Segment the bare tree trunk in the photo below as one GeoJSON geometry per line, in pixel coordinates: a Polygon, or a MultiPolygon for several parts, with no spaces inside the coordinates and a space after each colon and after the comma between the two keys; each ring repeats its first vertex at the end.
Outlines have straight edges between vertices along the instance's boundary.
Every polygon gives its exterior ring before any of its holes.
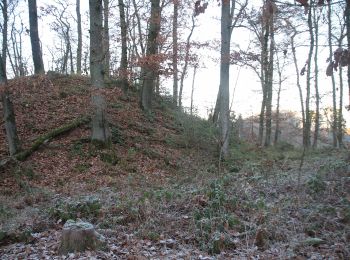
{"type": "MultiPolygon", "coordinates": [[[[266,127],[266,111],[268,100],[268,81],[269,83],[268,76],[269,56],[268,45],[270,32],[270,28],[268,20],[265,21],[263,21],[262,32],[263,37],[264,35],[262,42],[262,50],[261,55],[262,63],[261,61],[262,88],[263,96],[259,118],[259,128],[258,141],[261,146],[263,145],[264,127],[264,121],[266,127]]],[[[266,138],[266,132],[265,134],[265,140],[266,138]]]]}
{"type": "Polygon", "coordinates": [[[23,59],[23,52],[22,43],[23,45],[22,39],[22,35],[24,31],[24,26],[22,22],[21,25],[20,30],[16,30],[15,26],[15,22],[13,22],[11,30],[11,38],[13,54],[13,61],[12,61],[9,49],[8,47],[7,50],[8,55],[15,77],[21,76],[25,76],[27,73],[23,59]],[[18,35],[19,39],[16,39],[18,35]]]}
{"type": "Polygon", "coordinates": [[[214,124],[217,124],[219,116],[220,99],[221,96],[220,95],[220,87],[219,85],[219,90],[218,92],[216,101],[212,117],[212,120],[214,124]]]}
{"type": "Polygon", "coordinates": [[[2,0],[1,8],[2,10],[3,19],[2,36],[2,52],[3,68],[6,73],[7,63],[7,57],[8,39],[8,5],[7,0],[2,0]]]}
{"type": "Polygon", "coordinates": [[[77,74],[80,75],[81,75],[82,71],[82,26],[81,21],[80,4],[80,0],[76,0],[76,6],[77,24],[78,37],[77,54],[77,74]]]}
{"type": "Polygon", "coordinates": [[[104,19],[103,32],[103,42],[104,62],[104,75],[105,79],[109,79],[110,75],[110,56],[109,31],[109,0],[103,0],[103,15],[104,19]]]}
{"type": "Polygon", "coordinates": [[[197,66],[195,65],[193,73],[192,87],[191,94],[191,98],[190,111],[190,115],[194,114],[193,113],[193,98],[195,82],[195,78],[197,69],[197,66]]]}
{"type": "Polygon", "coordinates": [[[268,25],[266,25],[270,27],[270,45],[269,54],[268,65],[266,73],[267,80],[267,89],[266,110],[266,129],[265,142],[265,146],[270,146],[271,144],[272,122],[272,106],[273,84],[273,73],[274,65],[273,67],[274,55],[274,28],[273,24],[274,20],[273,18],[273,14],[272,13],[270,19],[269,17],[268,25]]]}
{"type": "Polygon", "coordinates": [[[92,104],[93,108],[92,125],[92,140],[100,143],[105,145],[109,142],[110,138],[110,133],[108,124],[106,116],[106,104],[105,99],[103,95],[104,81],[104,54],[102,50],[103,43],[102,16],[102,0],[89,0],[90,20],[90,69],[92,85],[92,104]]]}
{"type": "Polygon", "coordinates": [[[135,0],[132,0],[135,11],[135,15],[137,20],[137,25],[139,37],[140,38],[139,42],[142,54],[144,56],[146,53],[144,45],[143,36],[141,26],[141,19],[139,14],[137,5],[135,0]]]}
{"type": "Polygon", "coordinates": [[[34,70],[35,74],[41,74],[45,73],[43,61],[42,57],[42,53],[38,31],[37,7],[36,0],[28,0],[29,17],[30,29],[30,36],[32,48],[32,55],[34,66],[34,70]]]}
{"type": "Polygon", "coordinates": [[[178,34],[177,30],[178,24],[178,0],[174,0],[173,3],[173,33],[173,82],[173,102],[175,106],[177,105],[178,97],[178,61],[177,63],[178,57],[178,34]]]}
{"type": "Polygon", "coordinates": [[[65,33],[65,38],[64,40],[66,44],[64,52],[63,58],[62,73],[64,74],[68,74],[68,67],[69,51],[69,47],[68,36],[69,38],[68,29],[66,35],[65,33]]]}
{"type": "Polygon", "coordinates": [[[344,90],[343,82],[343,78],[342,74],[343,69],[342,66],[339,66],[339,92],[340,90],[339,98],[339,102],[338,121],[337,119],[338,126],[338,130],[337,134],[338,144],[340,148],[342,148],[344,147],[343,138],[343,131],[344,127],[343,122],[343,88],[344,90]]]}
{"type": "Polygon", "coordinates": [[[230,11],[230,1],[223,0],[221,3],[221,41],[220,74],[220,106],[219,110],[220,142],[220,157],[223,159],[227,159],[229,156],[229,118],[230,114],[229,101],[229,79],[230,57],[230,47],[231,33],[232,19],[230,11]]]}
{"type": "Polygon", "coordinates": [[[192,25],[191,30],[187,38],[186,42],[185,57],[183,71],[182,69],[180,80],[180,86],[179,97],[178,95],[179,100],[178,105],[179,103],[179,108],[182,108],[182,96],[184,83],[184,79],[187,73],[187,69],[189,60],[190,48],[190,42],[195,26],[194,14],[193,16],[192,14],[192,25]]]}
{"type": "MultiPolygon", "coordinates": [[[[141,92],[141,96],[140,105],[143,110],[147,111],[151,110],[152,96],[155,86],[155,81],[157,73],[158,64],[154,64],[154,62],[150,65],[146,65],[142,68],[143,72],[141,73],[143,78],[143,84],[141,92]]],[[[158,50],[158,46],[157,39],[160,29],[160,20],[161,16],[160,9],[160,0],[151,0],[151,16],[148,35],[147,44],[147,51],[146,55],[149,59],[153,55],[157,54],[158,50]]]]}
{"type": "MultiPolygon", "coordinates": [[[[348,46],[350,46],[350,1],[346,1],[346,8],[344,13],[345,15],[346,30],[346,34],[348,46]]],[[[347,67],[348,67],[347,74],[348,94],[349,102],[349,109],[350,107],[350,62],[347,67]]]]}
{"type": "MultiPolygon", "coordinates": [[[[230,9],[225,11],[223,15],[223,5],[221,11],[222,11],[221,18],[221,60],[223,60],[223,49],[226,53],[224,55],[229,55],[225,57],[225,65],[222,66],[222,62],[220,68],[220,82],[223,82],[226,84],[226,79],[222,78],[221,75],[225,74],[224,70],[227,70],[227,62],[228,64],[228,72],[229,70],[229,60],[230,46],[227,46],[226,40],[228,39],[229,41],[228,45],[230,45],[231,35],[246,7],[248,3],[247,0],[243,3],[241,5],[237,15],[235,15],[236,7],[236,0],[223,0],[221,4],[225,4],[225,8],[230,9]],[[228,35],[223,35],[224,33],[228,33],[228,35]],[[227,20],[223,21],[223,18],[227,20]],[[223,45],[223,39],[225,43],[223,45]],[[226,29],[223,27],[227,26],[226,29]],[[225,79],[223,81],[221,79],[225,79]],[[226,13],[229,12],[229,14],[226,13]]],[[[229,89],[229,77],[227,80],[227,86],[221,86],[221,83],[220,83],[215,106],[212,119],[214,124],[218,122],[221,111],[221,108],[227,105],[222,103],[222,96],[226,94],[221,92],[222,89],[227,88],[229,89]]],[[[226,97],[228,100],[227,102],[229,103],[229,98],[230,97],[226,97]]],[[[229,114],[225,116],[229,118],[229,114]]],[[[228,146],[228,144],[224,144],[228,146]]]]}
{"type": "Polygon", "coordinates": [[[315,51],[314,60],[315,66],[314,70],[315,76],[314,82],[315,86],[316,109],[315,114],[315,124],[314,133],[313,144],[313,148],[317,148],[320,126],[320,100],[318,82],[318,49],[319,41],[318,43],[319,35],[318,37],[319,31],[319,17],[316,17],[316,12],[314,7],[313,9],[314,18],[315,38],[315,51]]]}
{"type": "Polygon", "coordinates": [[[70,65],[70,73],[73,74],[74,74],[74,66],[73,57],[72,48],[70,40],[70,38],[68,38],[69,53],[70,65]]]}
{"type": "Polygon", "coordinates": [[[264,129],[265,116],[266,100],[266,94],[265,85],[264,83],[263,90],[263,97],[262,101],[261,106],[259,117],[259,122],[258,139],[258,144],[262,146],[263,145],[264,129]]]}
{"type": "Polygon", "coordinates": [[[303,137],[304,142],[304,146],[305,148],[309,148],[311,143],[310,137],[311,133],[311,122],[310,103],[311,75],[311,62],[313,54],[314,44],[314,37],[312,19],[312,8],[309,8],[308,15],[308,25],[310,37],[310,44],[308,57],[307,66],[306,88],[306,92],[305,111],[305,120],[304,139],[303,137]]]}
{"type": "Polygon", "coordinates": [[[277,56],[276,62],[278,73],[278,87],[277,98],[276,113],[276,117],[275,122],[276,126],[275,128],[274,145],[275,145],[278,143],[281,131],[280,128],[280,98],[282,86],[282,72],[283,66],[281,67],[278,55],[277,56]]]}
{"type": "Polygon", "coordinates": [[[84,54],[84,60],[83,64],[84,68],[84,74],[85,72],[87,76],[88,74],[88,60],[89,56],[88,51],[85,51],[84,54]]]}
{"type": "Polygon", "coordinates": [[[296,56],[296,51],[294,43],[294,39],[297,34],[297,32],[294,27],[294,33],[291,37],[291,43],[293,59],[295,69],[296,77],[296,82],[299,93],[299,94],[301,109],[303,133],[303,143],[305,143],[305,139],[304,141],[305,136],[304,132],[306,128],[305,118],[305,114],[304,103],[303,94],[300,82],[300,78],[298,64],[296,56]]]}
{"type": "Polygon", "coordinates": [[[127,72],[128,61],[127,54],[127,27],[125,15],[125,9],[124,1],[122,0],[118,0],[119,7],[120,19],[121,35],[122,49],[120,67],[120,74],[122,85],[123,90],[125,95],[127,92],[128,87],[127,72]]]}
{"type": "MultiPolygon", "coordinates": [[[[332,84],[332,99],[333,103],[332,130],[333,143],[333,147],[337,147],[337,112],[336,97],[336,93],[335,78],[333,72],[331,76],[332,84]]],[[[329,1],[328,3],[328,43],[329,47],[330,63],[332,63],[333,59],[333,54],[331,34],[332,27],[331,12],[331,6],[329,1]]]]}
{"type": "Polygon", "coordinates": [[[20,145],[19,140],[17,133],[17,129],[15,119],[15,115],[13,107],[7,86],[7,82],[6,71],[4,70],[2,56],[0,56],[0,88],[1,98],[3,109],[3,115],[5,128],[6,132],[6,136],[8,144],[9,150],[9,154],[12,156],[17,153],[18,153],[20,149],[20,145]]]}

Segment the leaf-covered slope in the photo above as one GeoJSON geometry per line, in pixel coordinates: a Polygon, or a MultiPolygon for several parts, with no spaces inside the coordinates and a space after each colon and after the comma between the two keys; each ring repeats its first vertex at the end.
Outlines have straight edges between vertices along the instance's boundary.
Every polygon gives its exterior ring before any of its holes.
{"type": "MultiPolygon", "coordinates": [[[[25,163],[33,171],[35,178],[28,179],[31,185],[39,187],[50,187],[70,193],[74,187],[73,191],[95,189],[100,185],[111,184],[120,182],[119,177],[130,173],[144,176],[148,180],[160,180],[177,167],[181,153],[176,149],[167,144],[167,140],[178,133],[178,127],[173,123],[173,117],[161,110],[158,103],[152,115],[145,115],[139,108],[137,94],[130,92],[128,98],[123,97],[122,90],[116,85],[110,83],[104,92],[107,99],[109,120],[113,137],[111,147],[107,149],[98,149],[89,142],[90,126],[87,124],[59,137],[49,140],[30,156],[25,163]]],[[[9,82],[16,114],[19,135],[24,149],[28,149],[35,141],[39,137],[46,133],[80,118],[90,114],[90,87],[89,78],[74,76],[61,76],[51,79],[45,76],[36,76],[16,79],[9,82]]],[[[1,190],[11,193],[20,188],[10,168],[0,181],[1,190]]],[[[0,134],[0,158],[7,157],[7,149],[4,130],[0,134]]]]}

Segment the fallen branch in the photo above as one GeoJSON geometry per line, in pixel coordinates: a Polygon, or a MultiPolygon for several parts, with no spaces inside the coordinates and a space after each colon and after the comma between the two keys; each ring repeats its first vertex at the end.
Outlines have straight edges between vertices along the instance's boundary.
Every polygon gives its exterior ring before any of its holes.
{"type": "Polygon", "coordinates": [[[15,155],[15,158],[20,161],[24,161],[27,158],[41,146],[42,144],[55,137],[61,135],[70,131],[84,124],[87,124],[92,119],[88,116],[87,116],[80,118],[60,127],[55,129],[37,138],[34,143],[30,148],[19,153],[15,155]]]}

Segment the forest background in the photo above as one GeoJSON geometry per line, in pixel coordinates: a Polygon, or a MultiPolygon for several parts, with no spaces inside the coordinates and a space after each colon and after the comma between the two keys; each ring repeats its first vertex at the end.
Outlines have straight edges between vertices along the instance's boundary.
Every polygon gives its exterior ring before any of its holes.
{"type": "MultiPolygon", "coordinates": [[[[220,42],[220,5],[215,1],[209,1],[204,14],[196,16],[195,21],[196,26],[191,37],[191,58],[195,57],[199,67],[195,78],[194,103],[197,109],[197,114],[202,117],[206,117],[213,112],[220,82],[219,73],[220,54],[218,50],[220,42]]],[[[62,70],[58,64],[63,58],[65,50],[64,32],[58,27],[66,23],[68,27],[68,33],[71,41],[73,56],[76,56],[77,34],[75,8],[75,1],[70,1],[50,0],[52,1],[38,1],[39,33],[43,50],[43,57],[46,69],[54,71],[62,70]]],[[[252,62],[248,66],[243,63],[231,66],[230,72],[231,76],[230,88],[232,107],[236,114],[240,114],[245,118],[259,114],[260,106],[262,97],[260,80],[251,66],[259,67],[252,62]]],[[[296,84],[296,75],[292,58],[291,42],[288,38],[288,30],[279,29],[276,39],[276,52],[283,68],[282,79],[283,83],[280,98],[280,111],[293,111],[296,117],[301,118],[300,98],[296,84]]],[[[327,7],[317,7],[316,13],[318,21],[319,48],[318,52],[319,68],[319,87],[324,126],[331,124],[330,119],[326,118],[332,109],[332,79],[325,74],[327,68],[329,55],[327,15],[327,7]]],[[[22,41],[22,58],[25,64],[27,75],[32,73],[28,15],[26,10],[27,4],[23,1],[9,1],[10,10],[9,21],[13,33],[17,34],[15,41],[22,41]]],[[[231,43],[233,52],[247,52],[258,53],[257,39],[252,30],[247,27],[248,19],[253,20],[255,14],[248,12],[257,12],[262,6],[262,1],[249,1],[244,14],[252,17],[243,21],[234,29],[231,43]]],[[[111,69],[112,74],[118,70],[121,52],[120,29],[117,1],[109,1],[109,21],[111,69]]],[[[296,55],[300,68],[306,63],[309,47],[309,34],[307,28],[307,17],[304,13],[302,8],[298,7],[293,17],[283,18],[288,19],[295,25],[299,32],[295,39],[296,55]]],[[[331,6],[335,9],[332,14],[332,41],[334,51],[339,45],[346,46],[338,41],[344,37],[344,20],[341,14],[345,11],[345,1],[340,1],[331,6]]],[[[189,25],[193,9],[194,1],[182,2],[179,30],[179,41],[184,44],[191,29],[189,25]]],[[[88,1],[81,1],[81,7],[83,35],[83,51],[86,56],[89,51],[89,28],[88,1]]],[[[190,102],[193,67],[191,65],[184,79],[183,101],[185,107],[190,107],[190,102]]],[[[171,35],[169,30],[172,18],[172,6],[164,1],[163,19],[169,21],[162,25],[162,33],[170,42],[171,35]]],[[[126,1],[130,23],[136,17],[133,8],[137,5],[142,14],[146,14],[148,8],[147,3],[131,1],[126,1]]],[[[161,79],[162,91],[165,95],[171,93],[171,79],[168,75],[161,79]]],[[[280,11],[293,5],[294,1],[276,2],[280,11]]],[[[275,110],[277,105],[278,80],[275,78],[274,89],[276,93],[272,103],[275,110]]],[[[143,34],[146,35],[147,23],[147,16],[143,16],[142,25],[143,34]]],[[[315,111],[315,94],[312,94],[311,109],[315,111]]],[[[339,80],[336,76],[335,83],[339,95],[339,80]]],[[[8,73],[11,78],[15,75],[8,66],[8,73]]],[[[345,112],[343,116],[349,122],[349,113],[345,112]]],[[[171,52],[168,47],[166,55],[171,52]]],[[[307,82],[301,78],[302,83],[307,82]]]]}

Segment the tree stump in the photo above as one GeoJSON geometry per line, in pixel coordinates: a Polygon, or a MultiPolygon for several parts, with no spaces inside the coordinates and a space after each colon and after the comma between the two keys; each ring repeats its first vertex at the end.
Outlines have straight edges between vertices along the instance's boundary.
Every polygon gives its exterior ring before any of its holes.
{"type": "Polygon", "coordinates": [[[93,250],[99,249],[105,245],[105,242],[103,236],[96,232],[93,225],[87,222],[79,220],[75,221],[69,219],[65,224],[63,228],[61,243],[59,250],[59,254],[64,255],[68,253],[77,252],[82,252],[88,249],[93,250]]]}

